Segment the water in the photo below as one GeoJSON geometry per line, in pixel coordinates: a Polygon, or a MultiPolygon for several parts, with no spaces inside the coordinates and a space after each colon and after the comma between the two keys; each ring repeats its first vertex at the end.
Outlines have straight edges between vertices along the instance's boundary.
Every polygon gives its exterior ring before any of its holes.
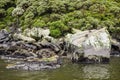
{"type": "Polygon", "coordinates": [[[120,58],[111,58],[111,60],[109,64],[88,64],[90,65],[86,64],[74,64],[65,60],[64,63],[61,68],[54,70],[38,71],[25,71],[13,70],[9,70],[5,69],[5,66],[8,64],[6,63],[2,60],[0,60],[0,80],[120,80],[120,58]]]}

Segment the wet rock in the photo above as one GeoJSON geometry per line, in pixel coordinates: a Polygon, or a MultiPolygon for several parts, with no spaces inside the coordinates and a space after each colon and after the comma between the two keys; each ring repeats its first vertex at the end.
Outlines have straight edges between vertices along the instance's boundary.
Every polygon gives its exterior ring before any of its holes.
{"type": "Polygon", "coordinates": [[[5,68],[10,69],[24,70],[28,70],[32,71],[39,70],[51,69],[55,69],[60,67],[60,65],[59,64],[53,65],[44,65],[43,63],[39,63],[33,62],[34,63],[24,62],[26,63],[16,64],[10,64],[5,68]]]}
{"type": "Polygon", "coordinates": [[[112,43],[111,50],[111,56],[113,56],[120,57],[120,42],[118,40],[114,39],[112,39],[111,42],[112,43]]]}
{"type": "Polygon", "coordinates": [[[23,33],[20,31],[16,33],[9,33],[5,30],[1,30],[0,33],[0,52],[4,54],[0,54],[0,55],[4,55],[0,57],[2,58],[0,59],[9,60],[7,61],[12,63],[5,68],[12,69],[29,70],[33,70],[50,69],[54,69],[60,67],[61,61],[60,62],[60,58],[57,54],[60,52],[60,48],[58,44],[57,45],[57,40],[53,40],[55,39],[49,36],[50,31],[49,30],[49,29],[34,28],[30,29],[26,29],[23,33]],[[12,62],[14,61],[16,61],[18,62],[12,62]],[[21,61],[22,62],[19,62],[17,61],[21,61]]]}
{"type": "Polygon", "coordinates": [[[2,55],[1,54],[0,59],[7,60],[9,60],[9,62],[13,60],[16,60],[14,61],[19,60],[24,60],[25,57],[20,56],[16,56],[6,55],[2,55]]]}
{"type": "Polygon", "coordinates": [[[33,70],[31,71],[35,70],[39,70],[50,69],[55,69],[60,67],[60,63],[58,61],[57,63],[58,57],[59,56],[53,56],[49,58],[41,58],[43,59],[35,58],[31,58],[31,60],[27,60],[30,59],[29,57],[26,61],[18,62],[18,60],[15,64],[15,62],[11,64],[9,64],[5,67],[8,69],[12,69],[23,70],[31,70],[29,71],[33,70]]]}

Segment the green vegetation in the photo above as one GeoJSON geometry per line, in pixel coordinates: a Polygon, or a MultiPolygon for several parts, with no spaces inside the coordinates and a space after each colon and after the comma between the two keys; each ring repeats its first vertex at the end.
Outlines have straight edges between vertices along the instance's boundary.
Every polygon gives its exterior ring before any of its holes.
{"type": "Polygon", "coordinates": [[[45,27],[49,28],[53,37],[57,37],[64,36],[66,33],[71,32],[71,28],[76,28],[81,30],[92,29],[98,29],[104,27],[106,27],[109,31],[111,33],[120,33],[120,0],[0,0],[0,29],[12,26],[13,23],[18,23],[20,27],[24,30],[26,28],[36,27],[40,27],[44,28],[45,27]]]}

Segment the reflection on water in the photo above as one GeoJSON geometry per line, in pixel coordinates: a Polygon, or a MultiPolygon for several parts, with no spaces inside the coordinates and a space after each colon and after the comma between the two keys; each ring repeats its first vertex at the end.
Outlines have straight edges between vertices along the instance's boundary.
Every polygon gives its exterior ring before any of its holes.
{"type": "Polygon", "coordinates": [[[54,70],[38,71],[23,71],[9,70],[5,69],[6,64],[5,62],[0,60],[0,80],[120,80],[120,58],[112,58],[110,64],[74,64],[69,62],[65,62],[62,66],[61,68],[54,70]]]}
{"type": "Polygon", "coordinates": [[[109,70],[108,69],[108,65],[104,64],[106,65],[102,65],[101,64],[97,65],[88,65],[84,67],[83,68],[84,74],[84,78],[87,79],[102,79],[100,80],[105,79],[109,79],[110,77],[109,70]]]}
{"type": "Polygon", "coordinates": [[[16,76],[23,78],[25,80],[36,80],[38,77],[38,79],[41,78],[43,78],[39,80],[48,80],[49,77],[48,76],[46,73],[47,72],[41,72],[41,73],[38,71],[33,71],[29,72],[25,71],[21,71],[21,72],[15,75],[16,76]]]}

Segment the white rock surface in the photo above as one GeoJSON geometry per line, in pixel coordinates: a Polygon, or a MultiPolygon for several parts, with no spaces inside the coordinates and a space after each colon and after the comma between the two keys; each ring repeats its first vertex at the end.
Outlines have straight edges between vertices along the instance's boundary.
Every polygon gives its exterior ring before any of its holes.
{"type": "Polygon", "coordinates": [[[25,36],[32,37],[37,37],[41,38],[43,36],[44,37],[49,36],[50,32],[50,30],[48,29],[36,28],[35,27],[31,29],[25,29],[23,33],[25,36]]]}
{"type": "Polygon", "coordinates": [[[77,30],[75,34],[68,34],[66,37],[66,41],[69,42],[69,43],[74,45],[78,47],[83,49],[84,53],[84,57],[90,57],[94,56],[92,57],[96,56],[109,58],[110,56],[110,51],[111,47],[110,36],[108,32],[105,28],[101,28],[103,29],[95,30],[79,31],[77,30]]]}

